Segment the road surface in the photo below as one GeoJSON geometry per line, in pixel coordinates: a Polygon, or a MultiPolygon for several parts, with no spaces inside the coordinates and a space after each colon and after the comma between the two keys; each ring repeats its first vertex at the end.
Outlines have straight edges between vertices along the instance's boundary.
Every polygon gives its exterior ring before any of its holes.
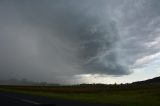
{"type": "Polygon", "coordinates": [[[112,106],[114,105],[100,104],[96,104],[81,102],[77,101],[65,100],[55,99],[46,97],[38,96],[24,95],[26,94],[12,93],[0,92],[0,106],[112,106]]]}

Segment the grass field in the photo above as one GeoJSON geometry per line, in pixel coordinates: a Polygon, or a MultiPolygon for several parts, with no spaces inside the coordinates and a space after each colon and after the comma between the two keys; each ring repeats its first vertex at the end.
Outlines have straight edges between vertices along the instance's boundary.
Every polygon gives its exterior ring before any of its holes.
{"type": "Polygon", "coordinates": [[[160,84],[137,84],[117,85],[104,85],[98,84],[100,85],[96,85],[92,84],[94,85],[87,85],[67,86],[0,86],[0,91],[12,92],[16,92],[34,95],[38,95],[50,97],[55,98],[67,99],[72,100],[77,100],[90,102],[103,103],[117,104],[121,106],[160,106],[160,84]]]}

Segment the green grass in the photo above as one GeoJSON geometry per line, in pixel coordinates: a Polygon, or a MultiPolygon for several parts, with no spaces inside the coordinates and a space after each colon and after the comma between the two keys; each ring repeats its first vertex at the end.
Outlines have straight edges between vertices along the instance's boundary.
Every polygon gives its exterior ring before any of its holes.
{"type": "Polygon", "coordinates": [[[159,86],[155,86],[151,85],[153,86],[148,86],[136,87],[138,86],[132,87],[124,87],[126,86],[118,87],[120,86],[114,87],[107,87],[109,86],[103,87],[92,87],[94,86],[88,87],[75,87],[73,86],[69,87],[64,86],[60,87],[40,87],[32,86],[28,87],[24,86],[0,86],[0,91],[9,92],[16,92],[28,94],[33,95],[48,96],[46,97],[57,98],[62,99],[75,100],[90,102],[101,103],[118,104],[122,106],[160,106],[160,88],[159,86]]]}

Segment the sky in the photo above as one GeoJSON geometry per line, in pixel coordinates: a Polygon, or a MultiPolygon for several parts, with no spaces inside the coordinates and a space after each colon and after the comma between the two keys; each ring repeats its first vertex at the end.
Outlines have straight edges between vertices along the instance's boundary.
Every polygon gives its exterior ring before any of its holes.
{"type": "Polygon", "coordinates": [[[155,77],[160,76],[160,1],[158,0],[1,0],[0,3],[0,73],[0,79],[8,79],[13,78],[22,79],[24,78],[35,81],[45,81],[53,83],[71,84],[86,83],[103,83],[107,84],[118,83],[128,83],[155,77]]]}

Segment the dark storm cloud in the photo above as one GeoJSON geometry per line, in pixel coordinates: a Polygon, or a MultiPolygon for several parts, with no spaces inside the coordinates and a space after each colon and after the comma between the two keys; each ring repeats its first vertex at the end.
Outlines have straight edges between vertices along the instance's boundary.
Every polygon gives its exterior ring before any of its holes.
{"type": "Polygon", "coordinates": [[[111,0],[39,0],[28,0],[26,1],[18,0],[12,1],[1,1],[0,6],[0,15],[1,13],[0,22],[0,40],[1,56],[0,64],[2,77],[16,77],[21,78],[26,77],[31,79],[40,80],[38,79],[59,82],[63,82],[68,79],[73,75],[86,74],[95,74],[120,75],[126,75],[131,73],[133,68],[137,68],[139,65],[136,61],[146,56],[159,52],[159,48],[155,45],[148,47],[147,45],[154,41],[159,35],[158,35],[160,23],[159,15],[159,6],[160,2],[155,0],[151,1],[147,0],[146,1],[140,0],[121,0],[117,1],[111,0]]]}

